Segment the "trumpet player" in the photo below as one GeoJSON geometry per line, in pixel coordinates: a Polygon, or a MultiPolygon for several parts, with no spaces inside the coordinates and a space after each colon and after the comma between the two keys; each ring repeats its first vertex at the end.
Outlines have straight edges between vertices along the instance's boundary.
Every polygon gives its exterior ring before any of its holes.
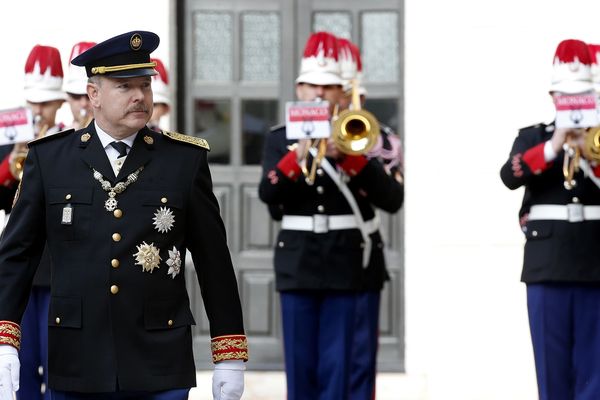
{"type": "MultiPolygon", "coordinates": [[[[360,290],[356,294],[354,340],[352,351],[349,400],[370,400],[374,398],[376,374],[379,324],[379,317],[381,290],[360,290]]],[[[339,111],[353,108],[352,97],[354,91],[358,91],[360,98],[360,108],[364,106],[367,94],[366,89],[362,84],[362,62],[359,47],[345,38],[338,38],[338,45],[342,83],[344,93],[339,102],[339,111]]],[[[379,161],[388,174],[393,177],[399,182],[403,182],[403,158],[401,140],[390,127],[382,125],[380,121],[380,131],[377,136],[375,145],[366,154],[367,158],[379,161]]]]}
{"type": "Polygon", "coordinates": [[[64,84],[64,91],[67,96],[67,102],[72,112],[73,120],[71,127],[76,130],[83,128],[92,120],[92,113],[91,104],[86,91],[87,85],[87,76],[84,68],[69,63],[79,55],[95,45],[96,43],[83,41],[75,44],[72,48],[69,61],[66,78],[64,84]]]}
{"type": "MultiPolygon", "coordinates": [[[[565,128],[557,128],[554,123],[538,124],[520,130],[507,160],[500,170],[501,180],[510,190],[525,187],[524,196],[519,215],[521,226],[526,238],[521,279],[526,285],[527,303],[539,395],[541,400],[556,399],[596,399],[600,391],[600,318],[598,313],[600,301],[600,260],[595,256],[600,235],[600,190],[597,184],[600,168],[582,159],[582,168],[566,181],[563,169],[569,152],[581,147],[582,131],[565,128]]],[[[558,44],[554,57],[550,93],[553,97],[559,94],[576,94],[592,92],[591,61],[586,43],[579,40],[565,40],[558,44]]]]}
{"type": "MultiPolygon", "coordinates": [[[[21,366],[20,371],[21,381],[17,396],[17,400],[50,400],[50,393],[48,389],[47,360],[48,325],[47,321],[50,296],[50,255],[46,249],[42,256],[39,267],[33,281],[33,285],[27,306],[21,322],[23,348],[20,355],[21,366]]],[[[63,123],[56,123],[56,113],[65,101],[65,95],[62,90],[63,76],[60,54],[58,49],[49,46],[35,45],[31,51],[25,65],[25,84],[24,93],[27,104],[31,109],[34,117],[36,134],[40,136],[53,134],[65,128],[63,123]]],[[[13,150],[11,156],[16,157],[27,149],[25,144],[17,144],[13,150]]]]}
{"type": "MultiPolygon", "coordinates": [[[[403,199],[403,185],[385,172],[383,166],[377,160],[370,160],[363,154],[351,155],[343,153],[333,140],[327,142],[326,155],[312,182],[308,182],[302,177],[301,164],[310,164],[312,157],[305,158],[308,138],[297,142],[286,139],[286,127],[274,127],[266,138],[259,193],[261,200],[267,204],[274,217],[282,216],[282,226],[276,244],[274,262],[277,289],[280,293],[288,400],[335,400],[351,398],[350,383],[352,356],[356,327],[356,307],[359,292],[371,290],[378,292],[389,278],[386,270],[381,236],[379,232],[375,209],[379,208],[394,213],[401,207],[403,199]]],[[[303,101],[328,100],[332,111],[344,94],[339,61],[337,38],[328,32],[316,32],[308,38],[301,62],[300,73],[296,81],[296,96],[303,101]]]]}

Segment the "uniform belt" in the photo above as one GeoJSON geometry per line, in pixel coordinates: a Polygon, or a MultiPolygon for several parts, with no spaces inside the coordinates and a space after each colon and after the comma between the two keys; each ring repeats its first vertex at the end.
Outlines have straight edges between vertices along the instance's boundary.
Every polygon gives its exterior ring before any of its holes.
{"type": "Polygon", "coordinates": [[[585,206],[579,203],[572,203],[565,205],[533,205],[529,211],[528,220],[562,220],[572,222],[579,222],[587,220],[600,220],[600,206],[585,206]]]}
{"type": "MultiPolygon", "coordinates": [[[[317,233],[325,233],[333,230],[358,229],[358,225],[353,214],[345,215],[319,215],[308,216],[286,215],[283,216],[281,228],[285,230],[311,231],[317,233]]],[[[366,228],[369,234],[376,232],[379,228],[379,219],[377,216],[372,219],[365,222],[366,228]]]]}

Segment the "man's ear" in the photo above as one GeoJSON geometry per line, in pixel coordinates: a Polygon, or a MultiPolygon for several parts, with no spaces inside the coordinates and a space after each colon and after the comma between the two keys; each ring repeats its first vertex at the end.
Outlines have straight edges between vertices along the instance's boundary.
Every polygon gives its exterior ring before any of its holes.
{"type": "Polygon", "coordinates": [[[100,95],[99,92],[99,85],[95,83],[89,82],[88,81],[86,89],[88,97],[93,108],[99,108],[100,103],[99,100],[100,95]]]}

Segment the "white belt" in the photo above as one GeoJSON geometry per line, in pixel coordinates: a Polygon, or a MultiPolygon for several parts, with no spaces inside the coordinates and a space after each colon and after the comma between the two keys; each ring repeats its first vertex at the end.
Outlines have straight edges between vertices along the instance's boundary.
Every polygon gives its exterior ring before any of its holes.
{"type": "MultiPolygon", "coordinates": [[[[283,215],[281,228],[287,230],[310,231],[317,233],[325,233],[332,230],[354,229],[358,229],[358,225],[353,214],[345,215],[322,215],[318,214],[311,216],[283,215]]],[[[374,218],[365,222],[366,228],[369,234],[376,232],[379,228],[379,219],[376,215],[374,218]]]]}
{"type": "Polygon", "coordinates": [[[580,222],[586,220],[600,220],[600,206],[585,206],[579,203],[572,203],[565,205],[533,205],[529,211],[528,220],[562,220],[572,222],[580,222]]]}

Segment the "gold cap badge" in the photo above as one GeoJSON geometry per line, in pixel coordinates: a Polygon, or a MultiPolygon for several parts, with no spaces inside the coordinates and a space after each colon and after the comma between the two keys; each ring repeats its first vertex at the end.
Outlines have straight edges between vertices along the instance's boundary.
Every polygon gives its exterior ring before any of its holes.
{"type": "Polygon", "coordinates": [[[142,39],[140,34],[138,33],[134,33],[136,34],[133,34],[130,40],[130,46],[132,50],[136,51],[140,49],[142,45],[142,39]]]}

